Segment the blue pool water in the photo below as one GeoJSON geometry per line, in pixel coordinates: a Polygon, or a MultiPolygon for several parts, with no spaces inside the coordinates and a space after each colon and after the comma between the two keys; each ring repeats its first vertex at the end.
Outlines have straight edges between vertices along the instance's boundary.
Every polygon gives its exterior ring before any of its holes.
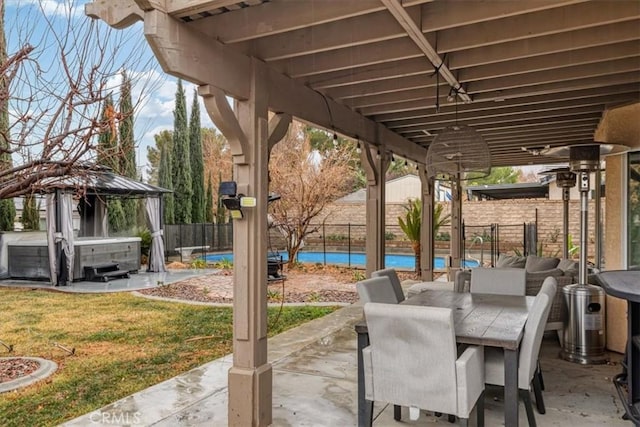
{"type": "MultiPolygon", "coordinates": [[[[330,252],[309,252],[298,252],[298,261],[304,263],[320,263],[359,266],[365,266],[366,262],[365,253],[330,252]]],[[[412,255],[396,254],[385,254],[385,266],[388,268],[415,269],[415,257],[412,255]]],[[[234,259],[232,253],[224,253],[222,254],[211,254],[204,257],[208,262],[216,262],[224,259],[231,261],[234,259]]],[[[442,257],[434,257],[434,269],[445,269],[445,259],[442,257]]],[[[473,268],[478,266],[478,261],[468,259],[463,262],[465,267],[473,268]]],[[[286,252],[281,252],[284,261],[288,261],[288,256],[286,252]]]]}

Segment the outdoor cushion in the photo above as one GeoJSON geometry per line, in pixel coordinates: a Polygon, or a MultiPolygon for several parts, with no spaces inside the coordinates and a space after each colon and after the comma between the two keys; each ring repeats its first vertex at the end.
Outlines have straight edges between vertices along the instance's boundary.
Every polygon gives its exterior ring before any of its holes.
{"type": "Polygon", "coordinates": [[[526,259],[525,268],[527,272],[533,272],[547,270],[551,269],[556,268],[560,261],[558,258],[544,257],[540,257],[533,255],[529,255],[526,259]]]}
{"type": "Polygon", "coordinates": [[[526,275],[527,279],[532,281],[535,280],[539,280],[542,282],[545,278],[550,276],[553,277],[559,277],[565,275],[562,269],[556,268],[552,268],[552,269],[540,271],[535,271],[531,272],[527,271],[526,275]]]}
{"type": "Polygon", "coordinates": [[[526,273],[524,269],[514,268],[476,268],[472,270],[470,285],[470,291],[473,293],[480,293],[510,295],[519,295],[524,296],[526,288],[526,273]]]}
{"type": "Polygon", "coordinates": [[[501,267],[510,268],[524,268],[526,261],[526,257],[518,256],[513,256],[504,254],[500,254],[497,262],[496,263],[496,267],[503,268],[501,267]]]}
{"type": "Polygon", "coordinates": [[[557,268],[561,269],[564,273],[564,275],[568,276],[577,277],[579,273],[579,266],[578,262],[573,260],[567,259],[562,259],[558,265],[557,268]]]}

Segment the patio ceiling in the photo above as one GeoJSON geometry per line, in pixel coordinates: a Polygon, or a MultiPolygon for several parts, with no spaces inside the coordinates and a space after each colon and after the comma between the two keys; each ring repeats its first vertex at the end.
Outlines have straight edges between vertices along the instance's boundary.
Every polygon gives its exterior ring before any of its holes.
{"type": "Polygon", "coordinates": [[[390,151],[423,163],[426,150],[437,134],[457,121],[478,129],[490,146],[493,165],[519,165],[547,163],[560,160],[537,155],[546,147],[591,142],[604,110],[640,100],[640,2],[636,0],[600,1],[560,0],[511,1],[441,0],[268,0],[172,0],[135,0],[145,12],[160,11],[169,21],[145,16],[145,32],[152,45],[162,39],[159,28],[175,27],[182,37],[174,47],[198,44],[216,61],[215,69],[185,72],[178,64],[162,63],[166,70],[203,84],[212,84],[238,99],[246,96],[241,80],[249,75],[243,69],[254,56],[264,65],[270,82],[269,105],[273,111],[283,112],[349,136],[378,144],[390,151]]]}

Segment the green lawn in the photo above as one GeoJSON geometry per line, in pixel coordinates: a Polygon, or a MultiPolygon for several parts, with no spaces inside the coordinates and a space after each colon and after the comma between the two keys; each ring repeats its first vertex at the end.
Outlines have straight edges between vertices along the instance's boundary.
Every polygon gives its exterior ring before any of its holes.
{"type": "MultiPolygon", "coordinates": [[[[232,309],[208,307],[148,300],[125,293],[96,295],[68,294],[38,290],[22,290],[0,289],[0,340],[14,345],[14,353],[7,353],[0,346],[0,356],[35,356],[54,360],[60,367],[52,377],[21,390],[0,394],[0,426],[41,426],[54,425],[91,411],[128,395],[231,352],[232,346],[232,309]],[[73,356],[54,346],[54,342],[76,350],[73,356]]],[[[298,307],[284,309],[278,317],[278,308],[269,310],[269,336],[334,311],[336,307],[298,307]]]]}

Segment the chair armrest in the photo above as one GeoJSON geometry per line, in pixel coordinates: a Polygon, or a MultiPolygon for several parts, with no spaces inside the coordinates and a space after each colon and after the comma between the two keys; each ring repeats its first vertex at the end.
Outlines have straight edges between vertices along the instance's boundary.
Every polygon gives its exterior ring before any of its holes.
{"type": "Polygon", "coordinates": [[[463,418],[469,418],[469,415],[479,397],[484,389],[485,378],[484,377],[484,351],[483,347],[475,346],[469,346],[464,352],[456,361],[457,394],[458,398],[458,412],[456,415],[463,418]]]}
{"type": "Polygon", "coordinates": [[[454,291],[461,293],[466,292],[470,292],[471,270],[459,270],[456,274],[454,281],[454,291]],[[466,281],[466,286],[464,285],[466,281]]]}

